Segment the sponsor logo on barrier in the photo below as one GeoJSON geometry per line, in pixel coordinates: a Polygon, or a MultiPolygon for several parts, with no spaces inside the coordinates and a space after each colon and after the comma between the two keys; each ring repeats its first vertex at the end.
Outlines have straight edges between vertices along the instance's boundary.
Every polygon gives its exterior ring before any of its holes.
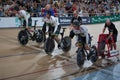
{"type": "Polygon", "coordinates": [[[119,50],[111,50],[110,53],[111,56],[118,55],[119,54],[119,50]]]}
{"type": "MultiPolygon", "coordinates": [[[[66,26],[70,25],[72,17],[59,17],[58,16],[59,22],[62,26],[66,26]]],[[[82,17],[82,24],[90,24],[91,22],[91,18],[89,17],[82,17]]]]}

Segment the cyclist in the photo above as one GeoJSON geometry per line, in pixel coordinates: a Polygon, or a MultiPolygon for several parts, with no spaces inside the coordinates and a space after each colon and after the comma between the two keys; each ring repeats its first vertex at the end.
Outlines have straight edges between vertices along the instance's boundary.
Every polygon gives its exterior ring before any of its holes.
{"type": "MultiPolygon", "coordinates": [[[[46,18],[43,19],[43,20],[46,24],[46,29],[44,29],[45,31],[43,32],[48,33],[50,31],[52,31],[52,33],[54,36],[55,41],[58,43],[60,42],[60,38],[59,40],[58,35],[59,33],[61,28],[59,24],[58,25],[57,21],[54,16],[51,16],[51,12],[49,11],[47,11],[46,14],[46,18]]],[[[46,36],[45,35],[45,37],[46,37],[46,36]]]]}
{"type": "Polygon", "coordinates": [[[79,44],[80,46],[79,41],[79,40],[83,42],[85,44],[85,48],[89,50],[90,50],[89,45],[89,37],[88,30],[84,25],[80,25],[82,24],[82,20],[80,16],[79,18],[77,11],[74,11],[73,13],[73,17],[71,21],[71,27],[72,31],[71,29],[69,36],[71,39],[75,36],[73,35],[79,34],[79,36],[77,36],[77,41],[76,46],[80,47],[79,44]]]}
{"type": "Polygon", "coordinates": [[[32,20],[29,12],[25,10],[21,9],[20,9],[17,7],[14,8],[14,13],[17,14],[18,17],[23,25],[24,27],[25,25],[25,29],[26,28],[30,31],[31,31],[29,27],[33,26],[32,25],[32,20]]]}
{"type": "MultiPolygon", "coordinates": [[[[53,9],[52,9],[50,4],[47,4],[45,7],[45,9],[43,15],[45,18],[48,11],[51,13],[51,16],[54,16],[54,12],[53,9]]],[[[46,22],[44,22],[42,29],[43,33],[45,34],[44,30],[45,32],[46,29],[46,22]]],[[[43,40],[45,41],[46,39],[46,38],[43,40]]],[[[45,36],[44,34],[44,38],[45,36]]]]}
{"type": "Polygon", "coordinates": [[[114,42],[110,43],[111,48],[112,50],[113,46],[116,51],[116,45],[118,32],[115,26],[110,20],[111,19],[107,19],[102,32],[103,34],[105,32],[106,28],[108,28],[109,34],[108,39],[107,37],[107,41],[110,40],[111,36],[113,36],[114,42]]]}

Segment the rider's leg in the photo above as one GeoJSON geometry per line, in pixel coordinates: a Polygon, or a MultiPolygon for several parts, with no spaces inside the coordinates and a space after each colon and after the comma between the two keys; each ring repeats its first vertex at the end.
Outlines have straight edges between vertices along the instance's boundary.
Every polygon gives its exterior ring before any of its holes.
{"type": "Polygon", "coordinates": [[[45,34],[46,28],[46,22],[45,22],[42,28],[43,33],[44,37],[44,42],[46,39],[46,32],[45,34]]]}
{"type": "Polygon", "coordinates": [[[112,45],[116,51],[116,43],[114,43],[116,42],[112,43],[112,45]]]}
{"type": "MultiPolygon", "coordinates": [[[[58,27],[55,33],[54,40],[55,38],[55,40],[58,44],[58,48],[62,47],[60,45],[60,38],[57,36],[60,34],[61,26],[59,24],[58,27]]],[[[54,27],[54,29],[55,29],[55,28],[54,27]]]]}
{"type": "Polygon", "coordinates": [[[113,36],[114,42],[112,44],[115,50],[117,49],[117,44],[116,46],[117,38],[117,34],[114,34],[113,36]]]}

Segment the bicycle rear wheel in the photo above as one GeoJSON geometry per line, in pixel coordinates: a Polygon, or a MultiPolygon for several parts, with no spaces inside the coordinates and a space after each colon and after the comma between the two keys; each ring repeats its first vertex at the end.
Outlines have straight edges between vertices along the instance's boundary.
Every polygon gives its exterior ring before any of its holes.
{"type": "Polygon", "coordinates": [[[71,48],[71,38],[67,36],[65,37],[61,40],[61,47],[64,52],[68,52],[71,48]]]}
{"type": "Polygon", "coordinates": [[[44,49],[47,54],[51,55],[51,54],[53,51],[55,47],[55,44],[54,39],[53,39],[50,37],[48,37],[45,42],[44,49]]]}
{"type": "Polygon", "coordinates": [[[96,62],[98,58],[98,56],[96,46],[92,46],[91,49],[90,53],[91,55],[90,59],[92,63],[96,62]]]}
{"type": "Polygon", "coordinates": [[[84,51],[83,51],[80,49],[78,49],[77,56],[77,65],[80,67],[82,67],[84,63],[85,57],[84,51]]]}
{"type": "Polygon", "coordinates": [[[18,42],[22,45],[26,45],[28,42],[28,35],[26,31],[27,30],[21,30],[18,34],[18,42]]]}
{"type": "Polygon", "coordinates": [[[43,31],[39,29],[36,35],[36,42],[39,43],[43,42],[44,40],[44,35],[43,31]]]}
{"type": "Polygon", "coordinates": [[[102,56],[104,58],[105,57],[104,53],[105,49],[105,43],[106,45],[105,41],[100,41],[102,42],[98,42],[98,50],[97,48],[98,55],[102,56]]]}

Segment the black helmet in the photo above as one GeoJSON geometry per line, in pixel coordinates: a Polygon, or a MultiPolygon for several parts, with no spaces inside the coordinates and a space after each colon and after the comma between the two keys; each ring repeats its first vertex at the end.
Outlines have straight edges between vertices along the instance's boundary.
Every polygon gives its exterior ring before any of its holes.
{"type": "Polygon", "coordinates": [[[75,20],[76,21],[73,21],[72,25],[73,23],[73,26],[79,27],[80,26],[80,22],[75,20]]]}

